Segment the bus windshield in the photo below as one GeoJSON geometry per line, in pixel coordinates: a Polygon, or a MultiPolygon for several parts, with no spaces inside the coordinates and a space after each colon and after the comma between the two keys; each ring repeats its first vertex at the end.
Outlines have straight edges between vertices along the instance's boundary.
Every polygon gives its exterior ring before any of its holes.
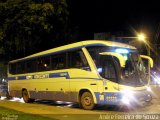
{"type": "Polygon", "coordinates": [[[146,70],[138,53],[136,49],[134,50],[121,48],[115,47],[89,47],[88,50],[96,65],[99,73],[102,77],[113,82],[116,82],[120,84],[131,86],[142,86],[146,84],[147,84],[148,80],[146,74],[146,70]],[[119,60],[116,57],[107,55],[105,55],[99,54],[103,52],[115,52],[121,54],[124,58],[125,62],[125,66],[123,67],[122,68],[119,64],[119,60]],[[118,69],[117,67],[118,65],[118,69]]]}
{"type": "Polygon", "coordinates": [[[123,54],[122,54],[126,60],[125,63],[125,67],[120,69],[122,70],[121,71],[122,75],[120,80],[119,83],[124,84],[130,85],[133,86],[142,86],[148,83],[148,79],[146,75],[146,70],[140,57],[137,52],[129,52],[131,53],[123,54]]]}

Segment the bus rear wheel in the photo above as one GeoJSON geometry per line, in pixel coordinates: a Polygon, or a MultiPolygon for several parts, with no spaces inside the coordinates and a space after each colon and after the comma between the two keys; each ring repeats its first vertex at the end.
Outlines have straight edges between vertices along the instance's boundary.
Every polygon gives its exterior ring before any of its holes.
{"type": "Polygon", "coordinates": [[[34,99],[29,98],[29,95],[27,90],[23,90],[22,92],[22,96],[25,103],[29,103],[34,102],[34,99]]]}
{"type": "Polygon", "coordinates": [[[88,110],[92,110],[95,106],[92,94],[89,92],[84,92],[81,97],[80,102],[82,108],[88,110]]]}

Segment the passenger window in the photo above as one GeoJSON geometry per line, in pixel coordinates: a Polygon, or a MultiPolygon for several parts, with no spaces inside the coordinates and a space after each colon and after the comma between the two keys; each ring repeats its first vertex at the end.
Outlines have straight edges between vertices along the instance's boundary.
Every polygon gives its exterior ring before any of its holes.
{"type": "Polygon", "coordinates": [[[85,70],[90,70],[90,68],[87,61],[85,56],[82,51],[78,50],[77,51],[73,51],[68,53],[69,67],[72,68],[79,68],[85,70]]]}
{"type": "Polygon", "coordinates": [[[25,62],[18,62],[16,68],[16,70],[17,74],[21,74],[25,73],[25,62]]]}
{"type": "Polygon", "coordinates": [[[10,63],[9,68],[10,73],[12,74],[16,74],[16,63],[10,63]]]}
{"type": "Polygon", "coordinates": [[[51,56],[48,56],[44,57],[38,58],[38,63],[37,61],[38,68],[38,72],[43,71],[47,71],[51,70],[50,57],[51,56]]]}
{"type": "Polygon", "coordinates": [[[65,69],[66,67],[66,53],[61,53],[63,54],[57,54],[56,56],[56,54],[51,57],[52,70],[65,69]]]}
{"type": "Polygon", "coordinates": [[[35,72],[37,71],[37,60],[35,59],[31,59],[33,60],[27,60],[26,62],[27,66],[26,64],[26,69],[28,73],[35,72]]]}
{"type": "Polygon", "coordinates": [[[102,56],[101,59],[101,63],[102,73],[101,71],[100,75],[105,78],[114,82],[117,82],[117,78],[115,66],[113,60],[114,59],[110,59],[112,58],[106,56],[102,56]]]}
{"type": "Polygon", "coordinates": [[[105,72],[104,70],[104,76],[105,78],[113,80],[116,79],[115,69],[114,66],[113,62],[109,61],[106,61],[104,67],[105,72]]]}

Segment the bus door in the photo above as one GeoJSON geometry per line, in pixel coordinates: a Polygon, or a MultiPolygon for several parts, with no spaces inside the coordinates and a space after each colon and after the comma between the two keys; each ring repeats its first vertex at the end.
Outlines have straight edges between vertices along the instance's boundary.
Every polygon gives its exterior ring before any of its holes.
{"type": "Polygon", "coordinates": [[[104,87],[104,91],[113,92],[114,92],[116,88],[117,91],[119,87],[118,84],[118,80],[119,74],[118,63],[115,57],[108,55],[101,55],[100,60],[101,71],[102,70],[100,73],[101,76],[107,80],[106,85],[106,87],[104,84],[105,89],[104,87]]]}
{"type": "Polygon", "coordinates": [[[152,58],[148,56],[144,55],[140,55],[141,58],[143,62],[143,64],[145,68],[146,74],[148,77],[148,85],[153,83],[153,79],[155,78],[152,78],[151,69],[152,67],[153,69],[153,65],[154,63],[152,58]]]}

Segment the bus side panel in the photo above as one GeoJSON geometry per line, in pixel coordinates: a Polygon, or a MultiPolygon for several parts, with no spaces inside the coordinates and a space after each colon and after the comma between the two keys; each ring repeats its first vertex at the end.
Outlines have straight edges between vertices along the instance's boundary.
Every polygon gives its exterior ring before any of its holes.
{"type": "MultiPolygon", "coordinates": [[[[67,78],[67,76],[63,76],[65,72],[61,71],[55,71],[50,73],[50,72],[37,73],[36,75],[34,74],[32,74],[28,75],[29,76],[33,76],[33,79],[28,79],[30,80],[25,79],[11,80],[9,82],[9,92],[11,96],[16,97],[22,97],[22,90],[25,89],[28,91],[29,95],[30,98],[37,99],[54,100],[61,100],[68,101],[70,96],[69,95],[69,79],[65,79],[67,78]],[[48,78],[41,78],[41,77],[34,79],[34,76],[49,76],[48,78]]],[[[22,76],[15,76],[18,78],[22,78],[22,76]]],[[[26,73],[26,76],[24,77],[27,77],[27,75],[26,73]]]]}
{"type": "Polygon", "coordinates": [[[69,81],[66,79],[62,77],[60,78],[52,78],[48,79],[36,80],[32,82],[32,84],[29,89],[30,97],[35,99],[52,100],[61,100],[68,101],[69,99],[69,94],[67,94],[69,91],[69,81]]]}
{"type": "Polygon", "coordinates": [[[91,92],[93,96],[95,102],[96,102],[96,98],[94,94],[94,92],[99,92],[97,91],[98,89],[98,82],[102,82],[102,81],[94,72],[90,71],[83,70],[79,69],[69,69],[68,71],[70,76],[70,80],[69,78],[70,84],[70,101],[75,102],[79,102],[79,93],[82,89],[83,91],[87,90],[91,92]]]}
{"type": "Polygon", "coordinates": [[[8,82],[8,87],[9,85],[8,89],[10,96],[15,97],[22,97],[22,87],[20,83],[19,85],[19,81],[15,80],[12,80],[8,82]]]}

